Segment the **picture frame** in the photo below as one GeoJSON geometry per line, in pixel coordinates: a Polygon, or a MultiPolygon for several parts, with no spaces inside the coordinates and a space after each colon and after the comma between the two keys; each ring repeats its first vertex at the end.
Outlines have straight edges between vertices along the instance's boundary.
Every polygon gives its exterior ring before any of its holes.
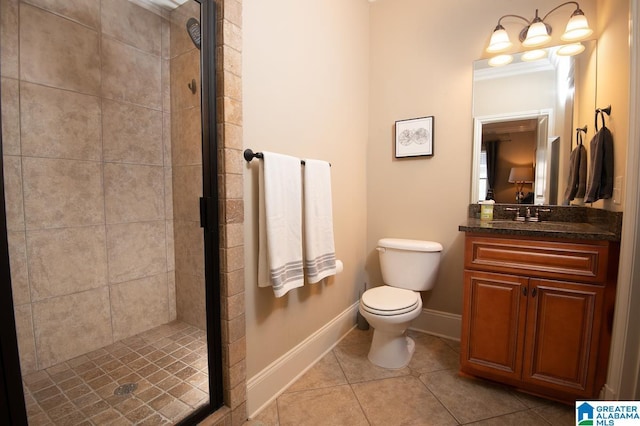
{"type": "Polygon", "coordinates": [[[433,136],[434,132],[434,116],[422,117],[395,121],[395,158],[418,157],[430,157],[434,155],[434,140],[433,136]]]}

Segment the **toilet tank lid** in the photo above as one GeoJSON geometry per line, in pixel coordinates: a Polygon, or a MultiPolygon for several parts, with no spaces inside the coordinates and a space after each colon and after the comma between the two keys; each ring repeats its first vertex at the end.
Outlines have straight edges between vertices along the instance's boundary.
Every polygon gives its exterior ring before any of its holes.
{"type": "Polygon", "coordinates": [[[439,252],[443,250],[442,246],[439,242],[394,238],[383,238],[378,241],[378,246],[380,247],[411,251],[432,252],[439,252]]]}

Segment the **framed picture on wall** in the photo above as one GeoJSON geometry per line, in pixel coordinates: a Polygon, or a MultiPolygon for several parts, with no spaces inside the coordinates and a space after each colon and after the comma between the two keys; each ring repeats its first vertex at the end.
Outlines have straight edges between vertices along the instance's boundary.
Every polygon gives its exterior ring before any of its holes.
{"type": "Polygon", "coordinates": [[[434,119],[433,115],[432,116],[424,117],[395,121],[395,158],[416,157],[428,157],[433,156],[433,141],[434,119]]]}

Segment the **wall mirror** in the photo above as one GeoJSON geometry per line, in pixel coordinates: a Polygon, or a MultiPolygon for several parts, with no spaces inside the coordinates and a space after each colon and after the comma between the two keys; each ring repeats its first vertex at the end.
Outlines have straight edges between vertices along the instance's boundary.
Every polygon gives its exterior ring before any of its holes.
{"type": "Polygon", "coordinates": [[[514,55],[514,60],[510,64],[492,68],[485,59],[473,63],[473,116],[474,124],[471,202],[476,203],[480,200],[493,199],[498,203],[549,204],[562,204],[568,176],[569,155],[576,143],[576,129],[588,125],[588,134],[593,134],[592,121],[596,103],[596,40],[584,41],[585,49],[581,54],[574,56],[562,56],[557,54],[558,47],[546,48],[544,58],[533,61],[523,61],[523,53],[514,55]]]}

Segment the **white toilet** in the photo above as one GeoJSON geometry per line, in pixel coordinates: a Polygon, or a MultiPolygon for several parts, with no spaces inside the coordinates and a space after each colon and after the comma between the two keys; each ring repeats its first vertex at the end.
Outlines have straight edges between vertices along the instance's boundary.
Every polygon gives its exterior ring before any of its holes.
{"type": "Polygon", "coordinates": [[[383,282],[387,284],[364,291],[360,301],[359,311],[374,329],[374,334],[368,357],[372,363],[381,367],[392,369],[404,368],[409,362],[415,349],[415,342],[404,334],[411,321],[419,316],[422,309],[422,300],[419,292],[433,289],[439,267],[442,245],[437,242],[390,238],[383,238],[378,241],[378,249],[383,282]]]}

